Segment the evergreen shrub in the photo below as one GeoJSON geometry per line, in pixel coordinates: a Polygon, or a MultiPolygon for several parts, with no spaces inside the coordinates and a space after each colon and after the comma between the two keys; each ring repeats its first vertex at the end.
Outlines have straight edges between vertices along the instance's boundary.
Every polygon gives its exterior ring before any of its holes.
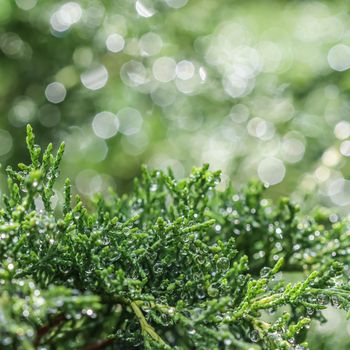
{"type": "Polygon", "coordinates": [[[44,152],[35,143],[32,128],[27,126],[27,144],[32,164],[18,164],[18,170],[7,169],[8,193],[3,194],[0,217],[0,349],[206,349],[308,349],[307,335],[311,322],[327,322],[321,311],[330,306],[349,311],[349,232],[346,223],[320,211],[311,217],[305,217],[298,213],[298,206],[283,197],[277,204],[264,197],[264,185],[252,181],[240,192],[230,187],[222,193],[214,189],[220,180],[220,172],[211,172],[207,165],[194,169],[189,177],[179,181],[169,172],[143,170],[131,193],[119,196],[111,191],[108,196],[97,195],[87,202],[78,196],[72,198],[70,181],[66,180],[63,192],[64,199],[58,209],[53,208],[52,198],[64,149],[63,143],[53,154],[51,143],[44,152]]]}

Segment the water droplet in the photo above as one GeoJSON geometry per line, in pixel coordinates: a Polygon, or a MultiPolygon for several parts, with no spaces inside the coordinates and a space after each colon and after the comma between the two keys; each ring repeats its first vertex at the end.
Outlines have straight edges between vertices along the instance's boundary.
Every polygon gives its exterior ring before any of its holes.
{"type": "Polygon", "coordinates": [[[201,287],[199,287],[196,292],[196,295],[198,299],[202,299],[205,298],[205,290],[201,287]]]}
{"type": "Polygon", "coordinates": [[[162,314],[161,317],[161,319],[163,326],[168,326],[170,324],[171,318],[169,314],[162,314]]]}
{"type": "Polygon", "coordinates": [[[324,294],[321,294],[317,296],[317,301],[319,304],[324,305],[328,304],[329,300],[328,296],[324,294]]]}
{"type": "Polygon", "coordinates": [[[294,246],[293,244],[293,249],[294,251],[298,251],[301,247],[301,245],[299,244],[295,244],[294,246]]]}
{"type": "Polygon", "coordinates": [[[234,228],[233,233],[238,236],[239,234],[240,236],[240,232],[241,233],[239,229],[235,229],[234,228]]]}
{"type": "Polygon", "coordinates": [[[153,270],[155,274],[161,274],[163,271],[162,264],[158,263],[157,263],[153,266],[153,270]]]}
{"type": "Polygon", "coordinates": [[[232,344],[232,340],[228,338],[224,339],[224,343],[227,347],[228,346],[232,344]]]}
{"type": "Polygon", "coordinates": [[[22,314],[24,317],[28,317],[30,313],[29,312],[27,309],[23,311],[22,314]]]}
{"type": "Polygon", "coordinates": [[[307,314],[310,316],[314,314],[314,310],[312,308],[308,307],[306,309],[307,314]]]}
{"type": "Polygon", "coordinates": [[[340,301],[338,297],[334,295],[334,296],[331,297],[331,301],[333,306],[337,308],[340,306],[340,301]]]}
{"type": "Polygon", "coordinates": [[[278,228],[275,229],[276,236],[281,239],[283,238],[282,231],[282,229],[278,227],[278,228]]]}
{"type": "Polygon", "coordinates": [[[192,328],[193,329],[189,329],[188,332],[188,334],[193,335],[196,333],[196,330],[192,328]]]}
{"type": "Polygon", "coordinates": [[[150,187],[150,191],[152,192],[156,192],[158,188],[157,184],[152,184],[150,187]]]}
{"type": "Polygon", "coordinates": [[[223,271],[227,270],[230,266],[230,262],[228,258],[222,257],[218,259],[217,264],[217,268],[223,270],[223,271]]]}
{"type": "Polygon", "coordinates": [[[293,338],[289,338],[288,341],[290,344],[295,345],[295,338],[291,337],[293,338]]]}
{"type": "Polygon", "coordinates": [[[87,309],[86,311],[86,315],[90,317],[91,318],[96,318],[96,315],[92,309],[87,309]]]}
{"type": "Polygon", "coordinates": [[[205,263],[205,258],[204,256],[198,255],[196,258],[197,263],[200,265],[203,265],[201,264],[205,263]]]}
{"type": "Polygon", "coordinates": [[[210,285],[207,290],[208,295],[211,297],[216,297],[218,295],[219,291],[217,288],[214,287],[216,286],[210,285]]]}
{"type": "Polygon", "coordinates": [[[214,228],[217,233],[219,233],[221,230],[221,225],[217,224],[217,226],[216,224],[214,228]]]}
{"type": "Polygon", "coordinates": [[[258,342],[259,340],[259,332],[255,330],[253,330],[252,332],[251,330],[250,337],[250,338],[252,342],[258,342]]]}
{"type": "Polygon", "coordinates": [[[267,277],[271,271],[271,268],[267,267],[263,267],[260,272],[260,276],[263,277],[267,277]]]}
{"type": "Polygon", "coordinates": [[[13,344],[12,343],[12,339],[10,337],[6,337],[2,340],[2,344],[6,346],[7,345],[13,344]]]}

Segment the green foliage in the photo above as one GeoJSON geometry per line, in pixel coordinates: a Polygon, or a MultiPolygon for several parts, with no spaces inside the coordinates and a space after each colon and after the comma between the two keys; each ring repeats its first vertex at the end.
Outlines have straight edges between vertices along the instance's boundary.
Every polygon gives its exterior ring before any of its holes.
{"type": "Polygon", "coordinates": [[[220,178],[220,172],[211,172],[207,166],[194,169],[188,178],[178,182],[171,173],[143,169],[141,178],[135,182],[134,192],[120,197],[111,191],[108,199],[97,195],[87,205],[77,196],[73,201],[70,182],[66,180],[62,210],[54,210],[51,201],[64,146],[54,155],[50,144],[44,153],[35,143],[32,128],[27,126],[27,144],[31,159],[31,165],[19,164],[18,172],[8,168],[8,195],[3,195],[3,207],[0,212],[0,335],[1,349],[191,349],[308,349],[307,330],[313,320],[326,321],[321,312],[329,305],[348,311],[350,286],[347,279],[349,240],[345,222],[331,223],[325,215],[318,213],[311,219],[298,217],[298,208],[285,198],[275,205],[263,197],[264,187],[258,183],[252,183],[239,193],[230,188],[222,194],[214,189],[220,178]],[[298,272],[298,282],[289,282],[291,271],[298,272]]]}

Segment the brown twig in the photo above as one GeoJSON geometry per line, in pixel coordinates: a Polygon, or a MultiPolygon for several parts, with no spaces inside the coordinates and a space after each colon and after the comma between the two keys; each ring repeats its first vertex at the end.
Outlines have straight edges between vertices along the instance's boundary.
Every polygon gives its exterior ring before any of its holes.
{"type": "Polygon", "coordinates": [[[57,326],[62,322],[66,320],[66,318],[64,314],[59,314],[61,315],[58,315],[52,320],[47,324],[40,327],[37,331],[34,343],[35,346],[39,346],[41,339],[53,328],[57,326]]]}

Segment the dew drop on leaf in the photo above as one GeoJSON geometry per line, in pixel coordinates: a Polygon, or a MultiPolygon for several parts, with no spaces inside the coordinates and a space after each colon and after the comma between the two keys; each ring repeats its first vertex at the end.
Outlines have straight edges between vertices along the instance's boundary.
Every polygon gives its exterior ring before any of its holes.
{"type": "Polygon", "coordinates": [[[331,301],[333,306],[335,307],[339,307],[340,305],[340,301],[338,297],[334,295],[334,296],[331,297],[331,301]]]}
{"type": "Polygon", "coordinates": [[[163,270],[162,265],[163,264],[157,263],[153,266],[153,270],[155,274],[161,274],[163,270]]]}
{"type": "Polygon", "coordinates": [[[205,298],[205,291],[202,287],[198,287],[196,293],[196,295],[198,299],[202,299],[205,298]]]}
{"type": "Polygon", "coordinates": [[[254,330],[252,332],[251,330],[250,337],[251,341],[254,342],[258,342],[259,340],[259,335],[258,331],[254,330]]]}
{"type": "Polygon", "coordinates": [[[328,296],[324,294],[319,294],[317,297],[317,302],[321,304],[321,305],[325,305],[328,304],[329,300],[328,296]]]}
{"type": "Polygon", "coordinates": [[[232,340],[228,338],[227,337],[224,341],[224,343],[227,347],[228,346],[232,344],[232,340]]]}
{"type": "Polygon", "coordinates": [[[222,257],[218,259],[217,263],[217,267],[222,270],[224,270],[224,271],[228,269],[230,265],[229,259],[224,257],[222,257]]]}
{"type": "Polygon", "coordinates": [[[193,335],[196,333],[196,330],[192,328],[188,330],[188,334],[193,335]]]}
{"type": "Polygon", "coordinates": [[[156,192],[158,188],[157,184],[152,184],[150,188],[151,193],[152,192],[156,192]]]}
{"type": "Polygon", "coordinates": [[[219,233],[221,230],[221,225],[217,224],[217,226],[216,224],[214,228],[217,233],[219,233]]]}
{"type": "Polygon", "coordinates": [[[314,314],[314,310],[311,308],[307,307],[306,310],[307,314],[310,316],[314,314]]]}
{"type": "Polygon", "coordinates": [[[271,270],[271,268],[267,267],[263,267],[260,272],[260,276],[263,277],[267,277],[269,274],[271,270]]]}

